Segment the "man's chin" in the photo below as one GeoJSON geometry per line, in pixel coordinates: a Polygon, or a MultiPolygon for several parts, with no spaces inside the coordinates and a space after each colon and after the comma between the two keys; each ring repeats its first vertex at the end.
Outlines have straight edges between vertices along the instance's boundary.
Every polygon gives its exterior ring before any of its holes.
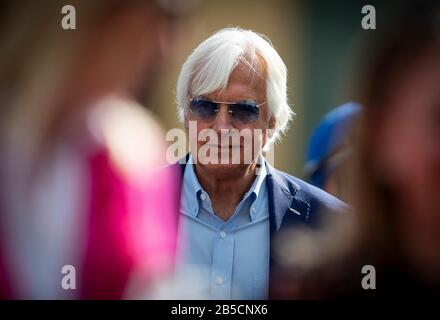
{"type": "Polygon", "coordinates": [[[225,161],[222,163],[221,161],[215,162],[206,162],[200,161],[195,165],[198,165],[202,167],[207,171],[213,174],[215,174],[230,175],[234,173],[238,173],[248,169],[251,164],[253,163],[249,163],[239,162],[240,163],[229,161],[225,161]]]}

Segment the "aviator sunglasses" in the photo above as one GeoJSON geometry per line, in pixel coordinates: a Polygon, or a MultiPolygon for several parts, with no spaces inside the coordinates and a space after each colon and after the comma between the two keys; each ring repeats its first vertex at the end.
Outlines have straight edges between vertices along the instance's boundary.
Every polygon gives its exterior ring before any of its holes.
{"type": "Polygon", "coordinates": [[[244,124],[254,122],[258,119],[260,111],[259,107],[267,102],[257,104],[253,102],[223,102],[204,99],[191,99],[189,107],[190,112],[194,114],[198,118],[203,121],[213,121],[216,117],[220,109],[220,105],[223,104],[228,105],[228,112],[234,121],[244,124]]]}

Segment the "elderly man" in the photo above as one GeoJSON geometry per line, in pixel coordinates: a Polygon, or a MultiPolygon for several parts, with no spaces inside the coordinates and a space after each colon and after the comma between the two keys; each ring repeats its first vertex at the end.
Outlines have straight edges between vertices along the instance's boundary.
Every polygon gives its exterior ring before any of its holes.
{"type": "Polygon", "coordinates": [[[285,64],[270,43],[257,33],[237,28],[228,28],[219,31],[198,46],[184,63],[177,84],[177,98],[179,115],[189,134],[190,152],[181,164],[183,176],[180,220],[179,224],[178,261],[185,275],[190,278],[191,290],[196,290],[202,298],[225,299],[263,299],[268,297],[269,273],[272,266],[271,241],[274,235],[287,226],[316,224],[318,211],[338,211],[344,207],[343,203],[330,195],[296,178],[271,167],[262,156],[262,151],[281,136],[286,130],[290,119],[294,115],[287,102],[286,85],[287,73],[285,64]]]}

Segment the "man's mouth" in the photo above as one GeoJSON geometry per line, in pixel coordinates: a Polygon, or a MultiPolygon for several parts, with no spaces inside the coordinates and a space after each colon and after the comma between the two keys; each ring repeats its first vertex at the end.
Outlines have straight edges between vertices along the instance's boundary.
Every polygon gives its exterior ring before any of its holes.
{"type": "Polygon", "coordinates": [[[229,144],[225,145],[211,144],[204,144],[208,147],[212,148],[225,149],[239,148],[242,146],[238,145],[233,145],[229,144]]]}

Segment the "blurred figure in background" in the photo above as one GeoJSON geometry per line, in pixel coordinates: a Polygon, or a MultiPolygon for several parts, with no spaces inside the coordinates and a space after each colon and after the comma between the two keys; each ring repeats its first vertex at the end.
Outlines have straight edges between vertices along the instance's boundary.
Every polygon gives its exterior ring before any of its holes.
{"type": "Polygon", "coordinates": [[[352,166],[345,169],[353,175],[351,202],[354,206],[357,215],[350,215],[351,219],[329,225],[327,232],[317,237],[304,233],[302,237],[295,238],[296,243],[285,249],[282,258],[297,253],[296,260],[283,259],[291,271],[289,281],[279,285],[279,297],[300,298],[359,297],[440,297],[440,7],[438,3],[423,2],[412,6],[402,21],[395,25],[395,30],[386,36],[367,66],[361,100],[363,107],[357,143],[352,166]],[[361,271],[364,265],[373,265],[376,271],[375,290],[364,290],[361,285],[363,275],[361,271]]]}
{"type": "Polygon", "coordinates": [[[179,196],[177,187],[179,175],[171,169],[150,170],[165,164],[165,146],[161,129],[150,113],[135,101],[136,97],[150,88],[172,40],[175,18],[173,12],[160,1],[75,1],[76,30],[64,30],[61,26],[63,1],[9,1],[1,3],[0,92],[0,188],[0,298],[118,299],[130,296],[135,297],[153,281],[167,274],[173,264],[179,196]],[[66,290],[62,287],[63,269],[68,264],[77,270],[69,282],[75,290],[66,290]]]}
{"type": "Polygon", "coordinates": [[[414,6],[393,37],[389,38],[366,75],[365,88],[363,99],[368,108],[362,123],[359,156],[360,167],[356,168],[358,188],[353,200],[357,203],[364,235],[373,241],[371,248],[374,244],[381,249],[386,265],[391,265],[391,274],[387,274],[389,287],[383,284],[383,288],[398,293],[413,295],[434,294],[440,298],[440,289],[440,3],[428,1],[414,6]],[[399,289],[415,287],[411,293],[399,289]],[[393,278],[393,270],[397,274],[393,278]]]}
{"type": "Polygon", "coordinates": [[[352,153],[352,148],[350,138],[350,132],[361,110],[361,106],[353,102],[349,102],[332,110],[325,115],[314,130],[309,141],[306,164],[304,170],[309,182],[314,185],[345,201],[348,190],[342,180],[341,175],[337,173],[342,170],[352,153]]]}

